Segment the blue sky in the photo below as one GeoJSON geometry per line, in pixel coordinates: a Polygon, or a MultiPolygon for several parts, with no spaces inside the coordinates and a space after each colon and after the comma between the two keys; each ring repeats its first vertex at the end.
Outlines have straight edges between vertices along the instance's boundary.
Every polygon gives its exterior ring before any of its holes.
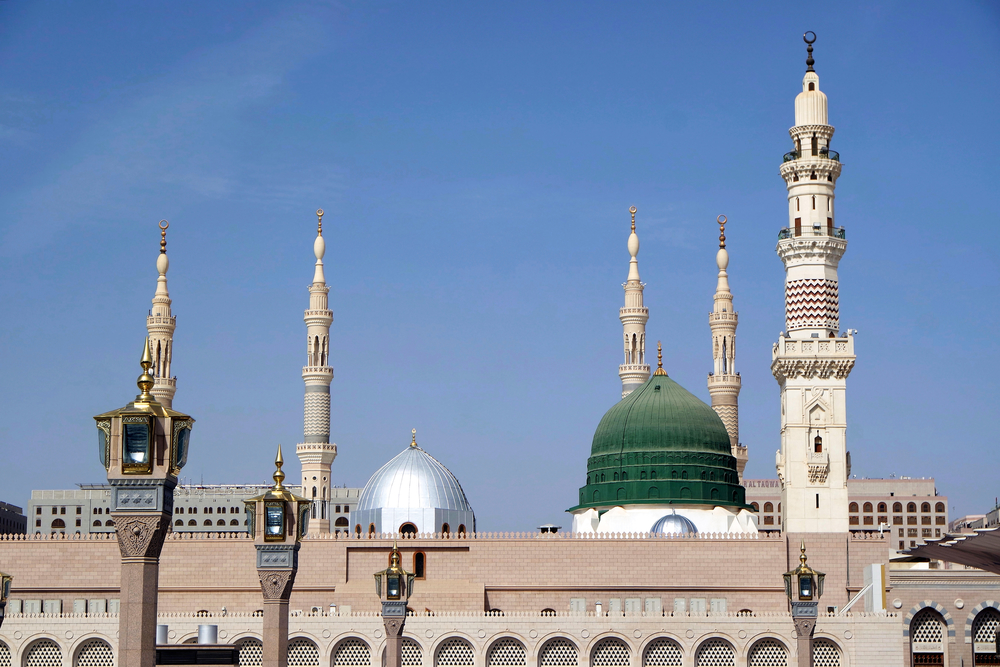
{"type": "Polygon", "coordinates": [[[704,400],[711,357],[707,319],[715,283],[716,215],[729,215],[730,276],[740,320],[737,367],[742,371],[741,439],[750,450],[749,477],[773,477],[779,425],[778,387],[769,371],[771,345],[783,327],[783,268],[774,251],[777,230],[787,224],[785,190],[778,172],[804,68],[803,31],[818,33],[815,56],[845,170],[838,184],[838,217],[851,243],[840,269],[842,327],[858,328],[858,361],[849,381],[849,442],[855,475],[934,477],[954,516],[990,509],[997,491],[997,260],[995,247],[1000,45],[1000,12],[993,3],[755,4],[643,3],[46,3],[0,2],[0,398],[6,417],[0,424],[0,499],[24,505],[31,490],[102,481],[92,416],[131,400],[156,272],[160,218],[169,219],[170,290],[176,317],[176,407],[198,418],[185,478],[210,484],[268,480],[275,446],[301,440],[304,324],[317,207],[324,208],[332,310],[334,483],[358,487],[417,432],[420,444],[457,474],[485,530],[530,529],[549,520],[567,526],[597,422],[619,396],[621,284],[627,275],[628,206],[636,205],[650,340],[663,339],[665,366],[672,377],[704,400]]]}

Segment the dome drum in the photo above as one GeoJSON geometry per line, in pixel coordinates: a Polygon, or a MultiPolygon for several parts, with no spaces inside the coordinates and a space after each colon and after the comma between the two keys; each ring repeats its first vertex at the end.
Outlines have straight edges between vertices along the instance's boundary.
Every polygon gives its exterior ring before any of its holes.
{"type": "Polygon", "coordinates": [[[651,503],[712,506],[721,505],[746,509],[751,508],[746,503],[746,493],[744,488],[737,483],[705,482],[698,480],[665,479],[665,480],[592,483],[580,489],[579,505],[568,510],[572,512],[580,509],[605,507],[611,505],[649,504],[651,503]]]}
{"type": "Polygon", "coordinates": [[[362,535],[367,535],[373,525],[375,533],[400,533],[404,524],[412,524],[417,533],[436,533],[449,532],[455,536],[462,529],[470,533],[475,531],[475,518],[472,511],[428,508],[376,508],[351,512],[352,528],[356,533],[359,526],[362,535]]]}

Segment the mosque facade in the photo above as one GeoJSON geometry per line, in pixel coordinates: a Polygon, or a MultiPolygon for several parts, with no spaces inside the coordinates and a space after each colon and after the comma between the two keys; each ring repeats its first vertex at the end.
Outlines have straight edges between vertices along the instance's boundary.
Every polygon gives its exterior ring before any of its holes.
{"type": "MultiPolygon", "coordinates": [[[[735,312],[723,225],[717,257],[718,279],[710,320],[714,367],[708,379],[709,406],[648,360],[634,208],[622,320],[624,351],[621,400],[607,410],[596,430],[579,496],[567,500],[573,528],[565,533],[479,533],[474,513],[457,478],[417,442],[416,435],[354,495],[329,486],[337,446],[330,442],[331,312],[323,267],[322,211],[314,245],[316,261],[305,318],[307,333],[303,443],[298,445],[303,495],[313,502],[291,599],[288,664],[292,667],[374,667],[383,659],[386,641],[371,575],[382,568],[395,541],[416,581],[403,641],[403,664],[409,667],[723,667],[797,664],[798,646],[782,579],[806,548],[810,565],[827,574],[811,657],[817,667],[999,664],[987,641],[1000,626],[1000,577],[984,571],[890,561],[890,537],[877,531],[852,531],[849,522],[846,386],[855,358],[853,332],[840,328],[837,266],[847,247],[846,233],[834,223],[834,192],[841,169],[810,49],[791,133],[793,147],[779,167],[787,189],[789,222],[779,233],[777,252],[785,267],[785,330],[773,348],[771,370],[780,387],[781,427],[776,463],[780,492],[778,530],[761,530],[741,478],[749,451],[739,442],[735,312]]],[[[0,630],[0,667],[112,667],[116,662],[121,565],[114,533],[0,535],[0,568],[16,577],[6,618],[0,630]]],[[[168,643],[194,642],[201,623],[218,625],[220,641],[238,646],[241,667],[261,665],[262,603],[253,540],[243,532],[177,532],[166,535],[159,567],[159,623],[168,626],[168,643]]],[[[157,264],[159,279],[148,324],[153,351],[153,395],[167,406],[174,398],[176,379],[170,375],[174,326],[166,280],[168,265],[164,235],[157,264]]]]}

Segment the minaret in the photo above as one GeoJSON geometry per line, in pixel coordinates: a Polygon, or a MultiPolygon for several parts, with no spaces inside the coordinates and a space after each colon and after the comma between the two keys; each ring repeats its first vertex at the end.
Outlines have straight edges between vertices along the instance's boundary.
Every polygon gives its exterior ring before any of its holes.
{"type": "Polygon", "coordinates": [[[330,385],[333,378],[333,369],[329,364],[329,330],[334,317],[328,306],[328,287],[325,281],[322,259],[325,253],[325,242],[322,236],[322,224],[323,210],[318,209],[318,232],[314,244],[316,260],[313,282],[309,288],[310,303],[304,317],[307,328],[307,364],[302,371],[305,387],[304,412],[304,443],[298,444],[296,449],[301,464],[303,495],[313,502],[308,529],[309,534],[328,533],[330,529],[328,506],[330,495],[331,466],[337,454],[336,444],[330,443],[330,385]]]}
{"type": "Polygon", "coordinates": [[[645,359],[645,325],[648,320],[648,309],[643,306],[643,290],[645,285],[640,281],[637,257],[640,244],[635,229],[635,220],[636,206],[629,208],[631,215],[631,233],[628,239],[628,249],[631,256],[627,282],[623,284],[625,295],[625,304],[620,310],[620,319],[623,325],[624,347],[624,362],[619,368],[619,373],[622,383],[622,399],[650,377],[650,368],[645,359]]]}
{"type": "Polygon", "coordinates": [[[176,389],[176,378],[170,375],[173,347],[173,333],[175,329],[175,317],[171,315],[171,301],[168,291],[166,274],[170,263],[166,251],[166,231],[169,225],[168,221],[162,219],[158,224],[161,231],[160,252],[156,263],[158,272],[157,287],[152,302],[152,307],[147,318],[147,331],[153,359],[152,374],[155,380],[151,393],[162,406],[172,409],[172,402],[176,389]]]}
{"type": "Polygon", "coordinates": [[[727,270],[729,258],[726,248],[724,230],[727,219],[723,214],[716,218],[720,226],[719,248],[716,259],[719,271],[713,310],[710,314],[709,321],[712,335],[714,370],[708,377],[708,388],[711,398],[711,406],[721,418],[729,434],[733,455],[737,460],[737,467],[741,482],[748,458],[747,448],[739,444],[738,398],[741,387],[741,378],[735,369],[735,336],[738,323],[738,315],[733,307],[733,296],[730,291],[727,270]]]}
{"type": "Polygon", "coordinates": [[[834,190],[841,171],[839,155],[829,147],[834,128],[828,124],[826,95],[820,91],[812,55],[815,36],[811,31],[803,36],[808,46],[807,69],[795,105],[795,126],[789,129],[795,150],[785,155],[780,172],[788,187],[789,225],[780,232],[776,252],[786,267],[785,298],[786,330],[773,348],[771,369],[781,389],[781,447],[775,463],[782,486],[783,528],[784,532],[848,532],[847,479],[851,471],[846,439],[846,380],[855,362],[852,331],[840,332],[839,309],[838,264],[847,247],[845,230],[834,225],[834,190]]]}

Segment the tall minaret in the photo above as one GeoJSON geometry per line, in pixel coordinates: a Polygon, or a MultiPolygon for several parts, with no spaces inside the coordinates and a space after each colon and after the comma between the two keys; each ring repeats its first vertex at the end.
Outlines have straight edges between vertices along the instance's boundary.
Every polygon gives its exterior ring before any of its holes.
{"type": "Polygon", "coordinates": [[[325,253],[325,242],[322,236],[322,224],[323,210],[318,209],[318,232],[314,244],[316,260],[313,282],[309,288],[310,303],[304,317],[307,328],[307,364],[302,371],[305,387],[304,412],[304,443],[297,445],[297,454],[301,463],[303,495],[314,502],[308,528],[309,534],[328,533],[330,529],[328,506],[330,495],[331,466],[337,454],[336,444],[330,443],[330,385],[333,378],[333,369],[329,364],[329,333],[333,315],[328,306],[328,287],[325,281],[322,259],[325,253]]]}
{"type": "Polygon", "coordinates": [[[631,233],[628,239],[628,249],[631,256],[627,282],[623,284],[625,295],[625,304],[620,310],[620,319],[623,325],[624,347],[624,362],[619,368],[619,373],[622,383],[622,399],[650,377],[650,368],[645,359],[645,325],[648,320],[648,309],[643,306],[643,290],[645,285],[640,281],[637,257],[640,244],[635,229],[635,220],[636,206],[629,208],[631,215],[631,233]]]}
{"type": "Polygon", "coordinates": [[[176,378],[170,375],[173,347],[173,335],[176,317],[171,314],[171,301],[168,291],[166,274],[170,263],[166,251],[166,231],[169,225],[168,221],[162,219],[158,224],[161,231],[160,252],[156,262],[158,273],[157,286],[147,320],[148,337],[153,360],[151,371],[155,381],[151,392],[160,404],[168,408],[172,408],[172,402],[176,389],[176,378]]]}
{"type": "Polygon", "coordinates": [[[724,230],[727,219],[723,214],[716,218],[720,226],[719,249],[717,254],[718,278],[713,310],[709,317],[713,346],[714,371],[708,375],[708,388],[711,398],[711,406],[719,415],[725,425],[730,438],[733,456],[737,459],[737,467],[741,482],[748,458],[747,448],[739,444],[738,398],[741,387],[741,378],[735,369],[735,336],[738,323],[738,315],[733,307],[733,296],[730,291],[727,270],[729,258],[726,248],[724,230]]]}
{"type": "Polygon", "coordinates": [[[813,68],[812,45],[816,35],[810,32],[803,37],[808,45],[807,69],[795,105],[795,126],[789,130],[795,149],[786,155],[779,172],[788,186],[789,226],[780,232],[776,251],[786,269],[785,290],[786,330],[773,348],[771,369],[781,389],[781,448],[776,457],[777,472],[782,485],[783,529],[787,532],[848,532],[847,479],[851,471],[846,439],[846,380],[855,362],[853,335],[840,332],[839,313],[838,264],[847,247],[845,229],[834,226],[834,190],[841,171],[839,155],[829,147],[834,128],[828,124],[826,95],[819,90],[819,78],[813,68]]]}

